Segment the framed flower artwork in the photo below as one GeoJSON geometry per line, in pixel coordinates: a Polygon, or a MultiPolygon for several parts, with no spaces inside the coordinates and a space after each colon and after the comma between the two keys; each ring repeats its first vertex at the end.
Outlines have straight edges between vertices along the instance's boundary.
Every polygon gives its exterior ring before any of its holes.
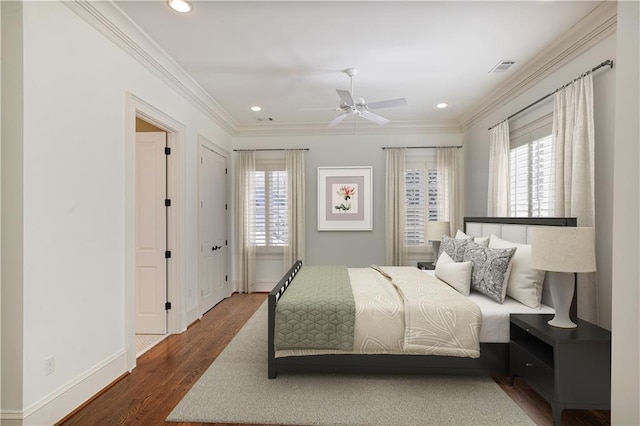
{"type": "Polygon", "coordinates": [[[318,167],[318,176],[317,230],[322,231],[372,231],[372,166],[357,166],[355,167],[318,167]]]}

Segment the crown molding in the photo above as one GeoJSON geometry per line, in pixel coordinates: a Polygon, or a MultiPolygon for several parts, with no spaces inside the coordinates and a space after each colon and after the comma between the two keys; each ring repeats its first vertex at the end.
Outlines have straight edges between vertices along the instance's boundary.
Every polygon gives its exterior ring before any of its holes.
{"type": "Polygon", "coordinates": [[[355,127],[351,124],[345,123],[334,128],[329,128],[326,123],[267,123],[245,124],[239,125],[233,136],[241,137],[284,136],[334,135],[351,135],[355,133],[362,135],[385,134],[416,134],[461,133],[462,129],[456,120],[434,120],[432,121],[395,121],[382,126],[373,123],[358,121],[355,127]]]}
{"type": "Polygon", "coordinates": [[[182,68],[112,1],[103,1],[76,0],[60,2],[101,33],[167,84],[173,88],[189,102],[213,120],[229,133],[233,134],[237,126],[233,118],[182,68]]]}
{"type": "MultiPolygon", "coordinates": [[[[239,124],[181,67],[112,1],[96,2],[85,0],[74,0],[61,2],[180,94],[193,105],[211,118],[232,136],[326,135],[353,134],[353,127],[343,126],[328,128],[322,123],[273,123],[239,124]]],[[[538,55],[526,66],[461,116],[459,120],[441,121],[416,121],[392,122],[382,127],[369,123],[358,123],[356,130],[357,134],[458,133],[520,95],[582,53],[616,31],[617,15],[617,4],[613,1],[605,1],[574,26],[564,35],[538,55]]]]}
{"type": "MultiPolygon", "coordinates": [[[[173,88],[188,101],[206,115],[211,118],[232,136],[240,136],[329,135],[354,134],[353,127],[341,126],[331,129],[323,123],[261,123],[239,124],[165,51],[134,22],[112,1],[71,0],[61,2],[66,6],[168,85],[173,88]]],[[[440,121],[410,121],[389,123],[383,127],[370,123],[358,123],[356,130],[357,134],[398,134],[443,133],[460,133],[462,129],[456,120],[442,120],[440,121]]]]}
{"type": "Polygon", "coordinates": [[[588,50],[607,37],[616,32],[617,16],[617,3],[613,1],[603,1],[600,5],[584,18],[572,27],[562,36],[535,57],[523,68],[497,88],[493,90],[491,94],[483,98],[473,107],[461,116],[459,121],[462,129],[466,129],[499,108],[521,95],[528,90],[584,52],[588,50]]]}

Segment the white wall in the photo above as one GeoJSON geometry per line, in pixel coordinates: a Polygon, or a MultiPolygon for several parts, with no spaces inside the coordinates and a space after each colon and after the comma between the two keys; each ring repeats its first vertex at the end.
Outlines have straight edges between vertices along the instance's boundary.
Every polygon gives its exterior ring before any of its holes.
{"type": "Polygon", "coordinates": [[[621,1],[618,6],[616,106],[614,161],[613,228],[613,273],[612,412],[611,423],[617,425],[640,425],[640,264],[640,171],[640,123],[640,3],[621,1]]]}
{"type": "Polygon", "coordinates": [[[24,198],[24,278],[15,282],[15,288],[24,293],[24,302],[18,306],[24,319],[23,365],[8,365],[3,355],[3,372],[9,370],[22,375],[23,395],[17,406],[3,404],[2,409],[21,409],[27,424],[53,423],[124,372],[125,340],[125,212],[130,211],[125,202],[125,179],[126,93],[130,92],[183,125],[186,130],[186,220],[186,291],[197,289],[197,135],[202,135],[231,151],[231,137],[200,109],[60,2],[24,2],[23,6],[24,62],[24,138],[15,142],[24,148],[24,190],[16,192],[24,198]],[[44,358],[55,356],[55,373],[44,376],[44,358]]]}
{"type": "Polygon", "coordinates": [[[20,2],[0,2],[2,13],[2,91],[1,95],[2,115],[1,176],[2,190],[2,204],[1,231],[2,235],[1,262],[1,315],[1,350],[2,372],[1,381],[2,409],[7,419],[18,418],[21,408],[23,389],[21,373],[23,352],[23,323],[22,312],[23,296],[22,285],[22,231],[23,225],[22,188],[23,184],[22,173],[23,151],[20,143],[23,134],[22,101],[22,24],[20,17],[23,9],[20,2]]]}
{"type": "MultiPolygon", "coordinates": [[[[489,114],[466,129],[464,134],[465,160],[466,216],[485,216],[487,212],[488,154],[489,138],[488,128],[529,104],[571,80],[580,74],[607,59],[616,59],[616,36],[611,35],[580,55],[521,95],[489,114]]],[[[598,323],[605,328],[611,329],[611,235],[613,223],[612,208],[613,180],[613,160],[616,68],[610,69],[606,67],[594,73],[594,109],[596,134],[595,165],[596,185],[595,190],[596,208],[596,224],[598,283],[598,323]]],[[[510,128],[512,129],[552,112],[552,97],[510,121],[510,128]]]]}
{"type": "MultiPolygon", "coordinates": [[[[2,206],[1,173],[2,169],[1,164],[2,154],[1,156],[2,146],[2,81],[2,64],[0,59],[0,243],[2,240],[2,228],[1,224],[2,214],[2,206]]],[[[2,348],[1,344],[2,340],[2,330],[0,325],[0,401],[2,400],[2,384],[1,380],[2,374],[2,348]]],[[[4,57],[2,55],[2,7],[0,4],[0,58],[4,57]]],[[[1,243],[0,246],[0,289],[2,288],[2,261],[1,263],[2,256],[1,243]]],[[[0,322],[2,317],[2,291],[0,290],[0,322]]]]}
{"type": "MultiPolygon", "coordinates": [[[[239,149],[274,148],[311,148],[306,154],[306,264],[315,265],[343,265],[355,267],[384,263],[384,195],[385,161],[384,146],[457,146],[461,144],[461,134],[456,132],[451,133],[379,135],[335,135],[313,136],[239,137],[235,139],[234,148],[239,149]],[[317,231],[317,166],[373,166],[373,231],[317,231]]],[[[256,277],[265,283],[261,290],[270,290],[281,277],[284,267],[281,260],[265,262],[258,262],[256,277]]]]}

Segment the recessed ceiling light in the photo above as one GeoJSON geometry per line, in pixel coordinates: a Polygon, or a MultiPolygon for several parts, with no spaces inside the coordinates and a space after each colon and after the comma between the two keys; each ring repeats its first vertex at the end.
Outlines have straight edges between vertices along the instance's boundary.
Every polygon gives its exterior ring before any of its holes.
{"type": "Polygon", "coordinates": [[[168,3],[171,8],[176,11],[182,13],[187,13],[191,11],[192,10],[192,6],[191,5],[188,1],[184,0],[168,0],[168,3]]]}
{"type": "Polygon", "coordinates": [[[258,112],[262,110],[263,109],[259,106],[251,106],[250,109],[251,111],[258,112]]]}
{"type": "Polygon", "coordinates": [[[439,103],[435,106],[438,108],[442,109],[448,107],[448,103],[447,103],[441,102],[443,103],[439,103]]]}

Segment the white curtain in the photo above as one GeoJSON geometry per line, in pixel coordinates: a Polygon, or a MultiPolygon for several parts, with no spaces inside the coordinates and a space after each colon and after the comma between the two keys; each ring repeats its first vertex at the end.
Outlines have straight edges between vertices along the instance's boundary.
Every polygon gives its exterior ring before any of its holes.
{"type": "Polygon", "coordinates": [[[304,261],[305,253],[305,151],[301,150],[286,150],[286,167],[288,183],[287,187],[288,195],[288,245],[285,246],[284,265],[286,270],[292,266],[295,261],[300,260],[304,261]]]}
{"type": "Polygon", "coordinates": [[[401,148],[395,148],[391,149],[386,149],[386,174],[385,197],[385,264],[391,266],[404,266],[407,261],[407,248],[405,242],[406,183],[405,182],[405,149],[401,148]]]}
{"type": "Polygon", "coordinates": [[[437,148],[437,170],[438,192],[437,191],[438,221],[450,221],[450,235],[455,235],[457,229],[462,229],[461,224],[462,223],[461,210],[458,199],[458,148],[437,148]]]}
{"type": "MultiPolygon", "coordinates": [[[[593,100],[593,82],[590,74],[579,79],[556,93],[554,97],[553,132],[555,152],[556,193],[556,216],[576,217],[578,226],[595,227],[594,182],[594,142],[595,138],[593,100]]],[[[578,274],[578,313],[581,318],[596,323],[598,318],[596,274],[578,274]]]]}
{"type": "Polygon", "coordinates": [[[255,187],[255,151],[240,151],[237,158],[236,189],[235,198],[236,204],[235,209],[237,260],[237,269],[238,291],[242,293],[250,293],[255,280],[255,254],[256,250],[255,239],[256,194],[255,187]]]}
{"type": "Polygon", "coordinates": [[[489,161],[487,216],[505,217],[509,215],[509,196],[510,192],[509,161],[510,150],[509,131],[509,125],[507,119],[490,130],[489,161]]]}

